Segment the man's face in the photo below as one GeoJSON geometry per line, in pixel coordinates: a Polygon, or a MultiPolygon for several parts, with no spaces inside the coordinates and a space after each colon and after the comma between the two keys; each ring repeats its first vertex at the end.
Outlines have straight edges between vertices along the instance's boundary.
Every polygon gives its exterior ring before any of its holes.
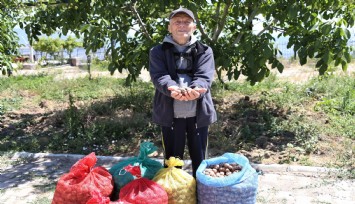
{"type": "Polygon", "coordinates": [[[168,29],[172,36],[174,40],[175,41],[180,44],[184,44],[188,42],[191,36],[196,29],[196,26],[192,18],[187,15],[183,13],[178,13],[171,19],[169,24],[168,29]]]}

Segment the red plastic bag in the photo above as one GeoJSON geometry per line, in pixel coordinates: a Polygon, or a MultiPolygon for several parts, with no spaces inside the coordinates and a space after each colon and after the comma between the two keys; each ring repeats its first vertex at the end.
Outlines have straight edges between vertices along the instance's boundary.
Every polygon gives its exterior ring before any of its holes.
{"type": "Polygon", "coordinates": [[[120,200],[129,202],[133,204],[168,204],[168,196],[166,192],[160,185],[153,181],[143,177],[141,177],[141,172],[139,166],[133,166],[129,165],[123,169],[127,171],[137,178],[124,186],[120,191],[119,196],[120,200]]]}
{"type": "Polygon", "coordinates": [[[93,168],[96,163],[97,159],[94,152],[81,159],[73,165],[68,173],[63,175],[58,181],[52,202],[52,204],[85,204],[92,197],[92,193],[96,191],[100,193],[103,197],[109,197],[112,192],[113,188],[113,180],[111,174],[105,168],[101,167],[97,167],[93,168]]]}

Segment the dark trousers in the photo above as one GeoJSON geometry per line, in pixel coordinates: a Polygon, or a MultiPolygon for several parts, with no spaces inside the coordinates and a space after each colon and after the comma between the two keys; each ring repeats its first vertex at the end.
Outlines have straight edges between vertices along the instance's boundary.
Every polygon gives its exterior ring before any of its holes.
{"type": "Polygon", "coordinates": [[[162,127],[163,141],[163,145],[165,153],[165,159],[169,159],[171,157],[176,157],[182,159],[184,154],[185,144],[186,138],[190,157],[192,162],[193,176],[196,177],[196,171],[203,159],[205,159],[208,142],[208,126],[204,127],[196,128],[196,117],[192,117],[190,118],[174,118],[174,122],[172,127],[162,127]]]}

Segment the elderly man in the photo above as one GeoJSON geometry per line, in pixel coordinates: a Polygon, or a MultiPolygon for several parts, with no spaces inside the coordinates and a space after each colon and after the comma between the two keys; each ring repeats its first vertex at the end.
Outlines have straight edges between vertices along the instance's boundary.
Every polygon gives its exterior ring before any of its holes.
{"type": "Polygon", "coordinates": [[[173,11],[169,16],[169,20],[168,30],[170,35],[166,36],[162,43],[154,47],[150,50],[149,67],[150,75],[155,88],[155,93],[153,105],[153,121],[161,126],[163,146],[166,160],[172,157],[177,157],[183,160],[186,138],[190,157],[192,161],[193,176],[195,177],[197,168],[206,156],[207,145],[208,141],[208,126],[217,120],[217,118],[210,90],[214,75],[215,67],[213,52],[210,47],[199,42],[193,34],[196,29],[195,19],[192,11],[184,8],[180,8],[173,11]]]}

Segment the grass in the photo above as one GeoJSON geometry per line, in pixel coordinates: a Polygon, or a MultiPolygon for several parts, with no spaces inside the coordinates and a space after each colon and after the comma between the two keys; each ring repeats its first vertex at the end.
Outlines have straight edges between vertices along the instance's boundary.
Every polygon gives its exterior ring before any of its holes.
{"type": "MultiPolygon", "coordinates": [[[[210,129],[210,155],[215,155],[227,152],[250,151],[249,158],[256,162],[265,162],[294,163],[306,165],[315,165],[312,155],[321,155],[338,158],[337,162],[325,162],[322,166],[334,166],[354,169],[354,159],[352,155],[354,148],[353,142],[355,134],[355,83],[354,76],[340,76],[331,74],[315,78],[303,84],[297,84],[279,81],[275,74],[252,87],[246,82],[231,82],[223,84],[216,82],[211,86],[219,119],[210,129]],[[330,141],[335,139],[341,142],[335,144],[330,141]],[[338,149],[342,150],[341,154],[335,153],[338,149]]],[[[0,119],[2,123],[0,131],[0,151],[20,151],[88,154],[93,151],[101,155],[134,154],[140,141],[150,140],[161,148],[159,127],[151,123],[151,107],[154,89],[151,83],[138,81],[129,86],[125,86],[125,80],[107,77],[90,79],[86,78],[54,80],[54,75],[41,74],[33,76],[22,76],[7,78],[0,78],[0,119]],[[48,104],[39,109],[38,104],[48,104]]]]}
{"type": "Polygon", "coordinates": [[[44,198],[39,198],[29,204],[50,204],[52,201],[53,200],[46,197],[42,197],[44,198]]]}
{"type": "Polygon", "coordinates": [[[8,166],[21,164],[22,162],[23,164],[24,160],[19,158],[17,159],[11,159],[12,155],[13,157],[14,152],[13,151],[9,151],[3,152],[4,151],[0,152],[0,169],[3,169],[8,166]]]}

